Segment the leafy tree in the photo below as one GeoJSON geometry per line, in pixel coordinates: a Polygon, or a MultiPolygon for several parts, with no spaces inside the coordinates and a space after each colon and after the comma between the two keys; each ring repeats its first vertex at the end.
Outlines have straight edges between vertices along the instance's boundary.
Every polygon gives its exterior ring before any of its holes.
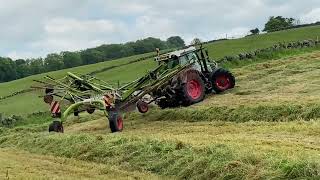
{"type": "Polygon", "coordinates": [[[9,81],[14,80],[17,78],[16,67],[15,63],[9,58],[4,58],[0,57],[0,82],[5,82],[9,81]]]}
{"type": "Polygon", "coordinates": [[[104,57],[100,61],[107,59],[114,59],[122,57],[124,57],[124,54],[122,54],[121,50],[125,48],[124,47],[122,44],[111,44],[109,45],[103,45],[96,48],[95,49],[103,54],[104,57]]]}
{"type": "Polygon", "coordinates": [[[193,45],[198,45],[202,43],[202,41],[198,38],[194,38],[191,43],[193,45]]]}
{"type": "Polygon", "coordinates": [[[185,45],[185,43],[183,39],[179,36],[175,36],[168,38],[166,42],[169,48],[173,48],[184,47],[185,45]]]}
{"type": "Polygon", "coordinates": [[[252,35],[256,35],[260,33],[260,30],[257,28],[250,30],[250,32],[252,35]]]}
{"type": "Polygon", "coordinates": [[[265,27],[263,31],[270,32],[272,32],[282,30],[294,26],[295,19],[291,18],[285,18],[281,16],[276,16],[278,17],[271,16],[268,21],[265,25],[265,27]]]}
{"type": "Polygon", "coordinates": [[[82,60],[79,52],[70,52],[66,51],[61,53],[63,60],[64,67],[67,68],[76,67],[82,65],[82,60]]]}
{"type": "Polygon", "coordinates": [[[17,78],[21,78],[31,75],[30,68],[30,67],[27,62],[28,61],[26,61],[23,59],[19,59],[15,61],[16,66],[17,78]]]}
{"type": "Polygon", "coordinates": [[[80,55],[81,53],[81,58],[83,62],[83,64],[93,64],[98,62],[102,62],[105,58],[104,54],[102,54],[104,53],[95,49],[88,49],[86,50],[81,52],[80,55]]]}
{"type": "Polygon", "coordinates": [[[30,67],[30,73],[34,75],[35,74],[39,74],[45,72],[44,63],[42,58],[37,58],[35,59],[31,59],[27,60],[28,63],[30,67]]]}
{"type": "Polygon", "coordinates": [[[48,54],[44,61],[44,64],[46,71],[53,71],[63,69],[64,67],[63,59],[61,55],[54,53],[50,54],[48,54]]]}

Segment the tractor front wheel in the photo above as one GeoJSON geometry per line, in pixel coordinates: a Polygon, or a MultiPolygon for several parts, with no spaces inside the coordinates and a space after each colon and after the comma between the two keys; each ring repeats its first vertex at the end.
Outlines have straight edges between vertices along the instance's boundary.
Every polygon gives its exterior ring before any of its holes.
{"type": "Polygon", "coordinates": [[[120,112],[116,111],[109,111],[109,118],[108,116],[109,121],[109,125],[112,133],[119,132],[121,132],[123,129],[123,118],[120,112]]]}
{"type": "Polygon", "coordinates": [[[64,128],[62,124],[62,122],[58,121],[53,121],[49,126],[49,132],[51,132],[64,133],[64,128]]]}
{"type": "Polygon", "coordinates": [[[211,77],[213,90],[217,93],[220,93],[226,91],[226,90],[234,88],[235,84],[235,78],[232,74],[232,73],[227,70],[220,68],[213,73],[211,77]]]}

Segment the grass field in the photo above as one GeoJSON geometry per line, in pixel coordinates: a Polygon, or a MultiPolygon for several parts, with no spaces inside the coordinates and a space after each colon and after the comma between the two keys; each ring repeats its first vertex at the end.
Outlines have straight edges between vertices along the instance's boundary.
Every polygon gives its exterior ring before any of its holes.
{"type": "MultiPolygon", "coordinates": [[[[274,59],[265,59],[229,64],[228,66],[235,75],[237,83],[236,88],[219,95],[208,95],[204,101],[193,106],[162,110],[152,106],[148,114],[130,113],[125,114],[124,132],[111,134],[105,117],[99,113],[92,116],[80,113],[80,118],[70,117],[65,125],[65,134],[50,134],[46,132],[51,119],[47,115],[31,116],[13,128],[0,128],[0,178],[11,178],[50,179],[55,178],[64,179],[176,179],[320,179],[320,50],[317,48],[277,53],[274,59]]],[[[269,34],[237,40],[219,42],[208,45],[212,54],[221,47],[220,52],[231,54],[240,52],[244,49],[248,50],[267,46],[279,41],[286,41],[310,38],[320,33],[319,26],[269,34]],[[254,38],[261,40],[247,45],[254,38]],[[227,45],[233,41],[236,45],[227,45]]],[[[0,108],[2,112],[26,115],[35,111],[46,111],[47,107],[37,98],[37,94],[27,93],[0,101],[0,108]]],[[[132,80],[140,76],[148,69],[154,67],[154,61],[147,60],[114,68],[96,75],[114,82],[119,80],[123,82],[132,80]]],[[[0,84],[0,95],[9,93],[1,87],[17,90],[26,88],[31,79],[41,77],[36,76],[8,83],[0,84]]],[[[119,64],[120,61],[104,62],[104,67],[97,65],[79,67],[78,72],[84,73],[119,64]]],[[[60,76],[68,70],[53,72],[53,76],[60,76]]],[[[126,58],[120,63],[126,63],[135,58],[126,58]]],[[[217,57],[223,55],[216,53],[217,57]]]]}
{"type": "MultiPolygon", "coordinates": [[[[320,33],[319,25],[314,27],[309,27],[283,31],[248,37],[240,39],[216,42],[207,45],[207,46],[212,57],[217,58],[227,55],[231,55],[256,49],[268,47],[279,42],[287,42],[308,39],[316,39],[320,33]]],[[[72,72],[80,74],[84,74],[108,67],[114,67],[113,69],[96,74],[95,76],[111,83],[117,84],[118,82],[123,83],[129,82],[141,76],[157,65],[152,59],[150,59],[131,64],[125,65],[129,62],[141,57],[149,55],[153,53],[148,54],[135,56],[91,65],[84,66],[47,73],[51,76],[56,78],[63,77],[68,72],[72,72]]],[[[47,109],[46,105],[42,103],[42,99],[36,97],[38,94],[30,92],[0,101],[0,108],[2,112],[8,115],[13,114],[24,115],[32,113],[36,111],[46,111],[47,109]],[[26,101],[30,103],[30,106],[24,106],[26,101]]],[[[41,74],[32,76],[22,79],[6,83],[0,83],[0,96],[6,96],[19,91],[30,88],[33,79],[41,79],[46,74],[41,74]]]]}
{"type": "MultiPolygon", "coordinates": [[[[126,115],[124,133],[110,134],[106,118],[98,114],[93,117],[84,114],[78,119],[71,117],[66,125],[66,133],[62,135],[58,134],[47,134],[46,130],[49,120],[44,122],[30,121],[28,126],[22,125],[12,129],[0,129],[0,148],[12,148],[18,151],[26,151],[28,157],[38,159],[62,158],[65,166],[68,170],[70,158],[77,162],[71,174],[61,170],[57,166],[57,173],[67,174],[63,177],[74,179],[101,170],[89,171],[79,174],[79,169],[94,166],[111,167],[115,166],[116,170],[122,172],[120,177],[133,176],[140,178],[162,178],[227,179],[320,179],[320,110],[320,83],[317,77],[320,72],[320,50],[284,58],[241,65],[232,69],[238,79],[236,88],[223,94],[208,96],[205,101],[191,107],[162,110],[154,107],[146,114],[130,113],[126,115]]],[[[48,169],[38,168],[49,177],[54,177],[48,169]]],[[[109,174],[103,175],[97,174],[96,178],[113,176],[113,170],[109,174]]],[[[50,160],[38,163],[51,163],[50,160]]],[[[36,178],[39,174],[30,174],[36,178]]],[[[17,158],[13,163],[21,159],[17,158]]]]}
{"type": "Polygon", "coordinates": [[[254,36],[251,36],[244,38],[227,41],[222,41],[210,44],[207,45],[209,52],[216,58],[220,58],[227,55],[236,55],[236,54],[250,51],[258,49],[263,48],[269,47],[277,43],[282,42],[288,42],[301,40],[312,39],[317,39],[320,35],[320,26],[312,26],[314,27],[301,28],[281,31],[254,36]]]}

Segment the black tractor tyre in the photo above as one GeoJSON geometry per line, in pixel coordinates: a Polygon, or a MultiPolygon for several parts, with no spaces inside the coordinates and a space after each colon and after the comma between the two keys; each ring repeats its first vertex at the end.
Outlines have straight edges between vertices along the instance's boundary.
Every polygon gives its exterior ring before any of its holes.
{"type": "Polygon", "coordinates": [[[79,116],[79,111],[74,111],[74,116],[77,117],[79,116]]]}
{"type": "Polygon", "coordinates": [[[62,122],[57,121],[53,121],[49,126],[49,132],[51,132],[64,133],[64,128],[62,124],[62,122]]]}
{"type": "Polygon", "coordinates": [[[143,101],[138,101],[137,104],[137,108],[139,112],[143,114],[148,112],[149,108],[149,104],[143,101]]]}
{"type": "Polygon", "coordinates": [[[123,118],[120,112],[116,111],[109,111],[109,118],[108,116],[109,121],[109,125],[112,133],[119,132],[121,132],[123,129],[123,118]]]}
{"type": "Polygon", "coordinates": [[[216,70],[211,76],[212,87],[214,91],[218,94],[223,92],[229,89],[231,89],[235,87],[235,78],[231,72],[225,69],[221,68],[220,68],[216,70]]]}
{"type": "Polygon", "coordinates": [[[95,112],[95,108],[94,107],[90,107],[86,110],[88,114],[93,114],[95,112]]]}
{"type": "Polygon", "coordinates": [[[186,74],[187,76],[187,81],[183,84],[182,85],[182,97],[183,105],[187,105],[186,106],[194,104],[200,102],[204,99],[205,95],[205,85],[198,73],[194,72],[190,72],[186,74]]]}

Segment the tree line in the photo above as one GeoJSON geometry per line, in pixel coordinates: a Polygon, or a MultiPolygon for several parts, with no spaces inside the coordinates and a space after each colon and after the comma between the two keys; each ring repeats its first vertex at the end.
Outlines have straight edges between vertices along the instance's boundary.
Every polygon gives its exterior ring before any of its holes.
{"type": "Polygon", "coordinates": [[[69,68],[85,65],[97,63],[129,56],[151,52],[155,51],[156,48],[165,49],[173,48],[177,48],[185,46],[185,42],[180,36],[174,36],[169,38],[165,41],[155,38],[151,37],[133,42],[129,42],[124,44],[107,44],[92,48],[80,51],[72,52],[66,51],[59,53],[53,53],[49,54],[44,58],[18,59],[14,61],[10,58],[4,57],[0,57],[0,82],[6,82],[26,77],[32,75],[53,71],[69,68]]]}
{"type": "MultiPolygon", "coordinates": [[[[290,29],[305,27],[312,26],[320,25],[320,22],[318,22],[307,24],[300,24],[300,20],[299,20],[292,18],[288,18],[280,16],[271,16],[265,24],[265,26],[263,30],[262,31],[268,33],[278,31],[290,29]]],[[[260,33],[260,30],[257,28],[250,30],[251,35],[256,35],[260,33]]]]}

